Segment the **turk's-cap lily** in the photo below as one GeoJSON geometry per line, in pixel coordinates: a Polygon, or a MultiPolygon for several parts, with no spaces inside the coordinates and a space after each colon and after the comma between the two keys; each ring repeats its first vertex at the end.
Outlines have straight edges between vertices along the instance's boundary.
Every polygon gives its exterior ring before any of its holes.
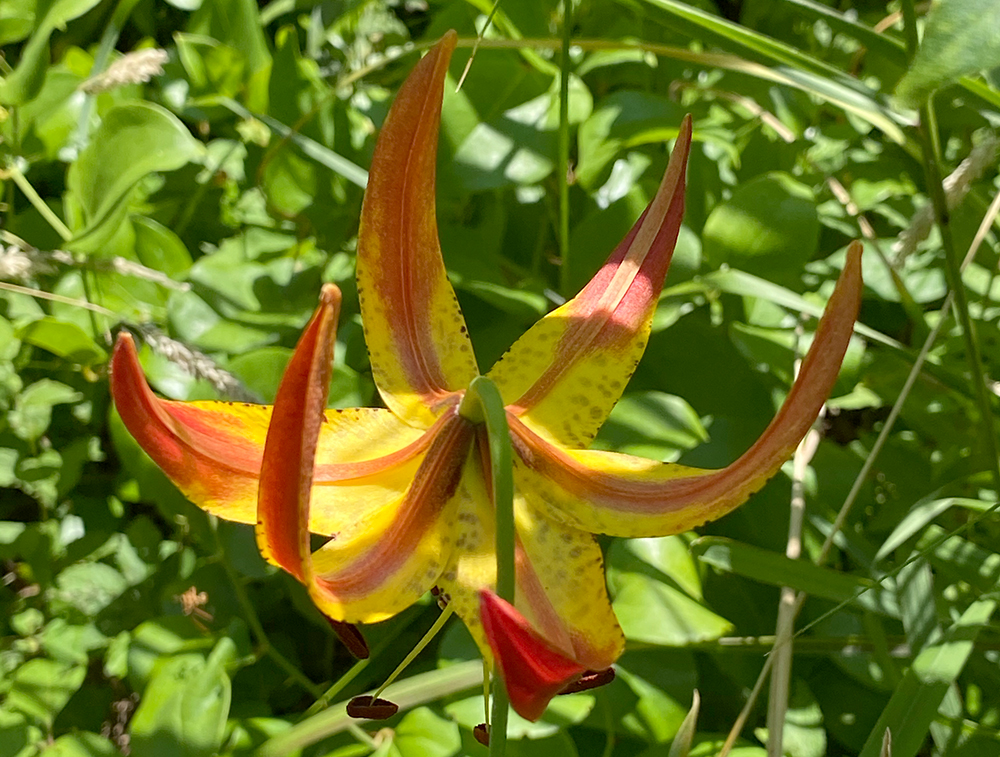
{"type": "MultiPolygon", "coordinates": [[[[255,524],[262,553],[304,583],[321,611],[338,624],[378,622],[400,612],[435,587],[466,623],[487,659],[496,659],[516,712],[535,720],[558,692],[602,679],[623,650],[624,638],[608,601],[600,549],[592,535],[659,536],[687,530],[732,511],[775,474],[810,427],[834,385],[861,301],[860,244],[854,244],[801,370],[780,411],[751,449],[725,469],[705,470],[586,449],[623,391],[645,347],[654,311],[681,224],[692,120],[683,121],[661,186],[652,202],[591,282],[576,297],[535,323],[488,373],[503,397],[513,450],[516,588],[513,606],[493,595],[496,584],[495,524],[485,426],[459,412],[465,389],[479,375],[465,323],[440,255],[434,201],[436,150],[443,84],[457,36],[451,31],[419,62],[397,95],[378,138],[362,211],[356,278],[373,374],[386,408],[325,409],[341,294],[328,284],[282,379],[274,407],[215,402],[179,402],[157,399],[146,384],[130,336],[120,337],[112,361],[112,393],[122,420],[139,443],[193,502],[224,519],[255,524]],[[329,537],[319,550],[311,550],[311,533],[329,537]]],[[[341,634],[352,640],[351,626],[339,625],[341,634]]]]}

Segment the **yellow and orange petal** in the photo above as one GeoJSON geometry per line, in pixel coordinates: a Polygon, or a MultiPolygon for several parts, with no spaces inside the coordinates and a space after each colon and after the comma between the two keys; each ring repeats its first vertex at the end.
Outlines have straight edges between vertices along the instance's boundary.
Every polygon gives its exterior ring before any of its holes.
{"type": "Polygon", "coordinates": [[[683,217],[686,168],[692,137],[692,123],[689,115],[683,121],[665,173],[656,196],[598,273],[577,296],[539,321],[520,338],[487,375],[496,383],[510,411],[530,428],[555,444],[579,448],[588,446],[620,397],[647,344],[653,315],[672,256],[683,217]]]}
{"type": "Polygon", "coordinates": [[[623,536],[658,536],[685,531],[724,515],[743,503],[780,469],[814,422],[835,384],[861,302],[861,244],[854,242],[849,249],[847,261],[794,384],[780,410],[753,446],[732,464],[721,470],[704,470],[657,462],[621,454],[588,450],[570,450],[554,445],[511,416],[512,440],[516,454],[515,481],[528,495],[533,505],[548,516],[585,531],[623,536]]]}
{"type": "Polygon", "coordinates": [[[435,196],[436,151],[444,80],[458,36],[451,30],[420,61],[400,89],[383,125],[375,150],[362,210],[358,243],[357,280],[363,323],[375,381],[387,406],[402,420],[418,428],[429,428],[478,373],[465,322],[443,264],[437,230],[435,196]]]}

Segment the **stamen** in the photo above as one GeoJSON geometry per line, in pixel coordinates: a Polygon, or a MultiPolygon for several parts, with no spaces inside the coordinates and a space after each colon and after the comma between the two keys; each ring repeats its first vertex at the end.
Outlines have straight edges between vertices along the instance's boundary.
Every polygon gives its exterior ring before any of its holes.
{"type": "Polygon", "coordinates": [[[385,720],[396,714],[399,708],[395,703],[369,695],[364,695],[353,698],[347,705],[347,714],[353,718],[376,720],[385,720]]]}
{"type": "Polygon", "coordinates": [[[377,698],[408,666],[423,650],[436,635],[454,612],[454,606],[449,606],[441,613],[431,627],[380,687],[376,691],[374,696],[377,698]]]}
{"type": "Polygon", "coordinates": [[[585,691],[608,684],[615,680],[616,674],[614,668],[610,667],[606,669],[598,671],[587,671],[577,680],[567,685],[558,695],[570,694],[585,691]]]}
{"type": "Polygon", "coordinates": [[[480,723],[473,730],[473,735],[477,742],[488,747],[490,742],[489,728],[486,723],[480,723]]]}
{"type": "Polygon", "coordinates": [[[360,631],[355,625],[327,617],[327,620],[333,630],[350,653],[357,659],[364,660],[369,658],[370,652],[368,645],[360,631]]]}

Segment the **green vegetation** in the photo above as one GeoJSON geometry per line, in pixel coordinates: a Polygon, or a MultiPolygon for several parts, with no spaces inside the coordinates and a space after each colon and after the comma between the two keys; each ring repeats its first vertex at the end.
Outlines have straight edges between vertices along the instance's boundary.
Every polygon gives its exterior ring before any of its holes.
{"type": "Polygon", "coordinates": [[[188,502],[140,450],[110,407],[106,365],[116,331],[134,332],[149,381],[165,397],[269,402],[324,281],[344,290],[331,406],[378,406],[360,322],[354,275],[358,214],[375,136],[395,91],[420,54],[450,27],[461,35],[445,96],[438,170],[438,217],[444,253],[482,367],[489,367],[527,327],[587,281],[653,196],[684,113],[695,118],[685,221],[644,360],[595,446],[705,467],[728,465],[760,434],[787,390],[853,238],[865,240],[865,298],[856,334],[818,433],[770,484],[739,511],[692,534],[645,540],[603,539],[610,592],[629,641],[613,684],[557,699],[538,724],[511,715],[507,754],[518,757],[880,756],[890,740],[892,757],[996,757],[1000,748],[1000,629],[995,618],[1000,567],[998,395],[1000,391],[998,137],[1000,125],[1000,11],[995,0],[947,0],[933,7],[836,0],[502,0],[492,16],[493,0],[216,0],[0,0],[0,757],[299,755],[303,757],[486,755],[471,731],[484,717],[480,657],[465,629],[453,619],[387,693],[401,712],[385,724],[349,720],[343,703],[381,683],[439,616],[432,598],[366,631],[373,659],[356,664],[296,581],[259,558],[252,528],[214,520],[188,502]]]}

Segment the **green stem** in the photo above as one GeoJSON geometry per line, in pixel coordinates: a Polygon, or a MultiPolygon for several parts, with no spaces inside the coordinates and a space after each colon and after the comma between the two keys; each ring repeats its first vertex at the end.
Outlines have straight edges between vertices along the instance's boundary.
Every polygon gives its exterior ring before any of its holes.
{"type": "MultiPolygon", "coordinates": [[[[515,590],[515,560],[514,556],[515,530],[513,506],[513,478],[511,442],[504,404],[499,391],[494,383],[485,377],[480,376],[471,381],[459,411],[464,417],[485,423],[488,437],[493,497],[496,525],[497,596],[513,605],[515,590]]],[[[502,757],[505,753],[509,702],[505,687],[494,667],[492,714],[490,728],[490,757],[502,757]]]]}
{"type": "Polygon", "coordinates": [[[9,166],[7,172],[35,209],[49,224],[64,241],[71,239],[73,234],[61,219],[53,212],[39,195],[21,171],[15,166],[9,166]]]}
{"type": "MultiPolygon", "coordinates": [[[[480,686],[483,679],[483,669],[480,661],[474,660],[410,677],[389,687],[385,693],[388,698],[405,710],[480,686]]],[[[281,757],[297,752],[334,734],[348,730],[354,721],[346,712],[346,702],[342,702],[310,718],[271,738],[257,749],[256,757],[281,757]]]]}
{"type": "Polygon", "coordinates": [[[569,51],[572,27],[572,0],[563,0],[564,15],[562,27],[562,41],[560,67],[560,109],[558,155],[559,207],[560,291],[565,298],[571,296],[569,237],[569,156],[570,146],[569,101],[570,59],[569,51]]]}
{"type": "MultiPolygon", "coordinates": [[[[931,199],[945,257],[945,271],[954,300],[955,313],[961,329],[981,420],[983,436],[982,443],[989,458],[989,469],[995,490],[1000,493],[1000,452],[993,423],[991,398],[985,382],[985,373],[979,344],[968,308],[967,296],[962,277],[960,260],[952,236],[947,200],[942,180],[940,144],[932,94],[920,111],[920,137],[927,188],[931,199]]],[[[903,0],[902,4],[908,53],[911,60],[917,49],[916,15],[913,0],[903,0]]]]}
{"type": "Polygon", "coordinates": [[[453,606],[448,606],[437,618],[432,626],[389,676],[383,684],[376,690],[374,697],[379,698],[386,688],[394,682],[399,676],[423,650],[432,639],[437,635],[454,612],[453,606]]]}
{"type": "Polygon", "coordinates": [[[239,604],[249,627],[258,644],[258,654],[267,655],[293,679],[303,687],[315,700],[323,697],[323,689],[310,680],[291,662],[273,647],[257,615],[240,578],[232,567],[226,556],[224,546],[218,534],[218,522],[216,518],[210,517],[210,529],[213,535],[215,551],[221,565],[234,589],[239,604]]]}
{"type": "MultiPolygon", "coordinates": [[[[107,69],[107,61],[119,38],[122,29],[138,0],[120,0],[103,34],[96,52],[90,74],[92,78],[107,69]]],[[[77,123],[77,127],[69,142],[70,146],[75,150],[77,154],[85,148],[89,139],[90,122],[97,95],[87,94],[83,101],[77,123]]]]}

